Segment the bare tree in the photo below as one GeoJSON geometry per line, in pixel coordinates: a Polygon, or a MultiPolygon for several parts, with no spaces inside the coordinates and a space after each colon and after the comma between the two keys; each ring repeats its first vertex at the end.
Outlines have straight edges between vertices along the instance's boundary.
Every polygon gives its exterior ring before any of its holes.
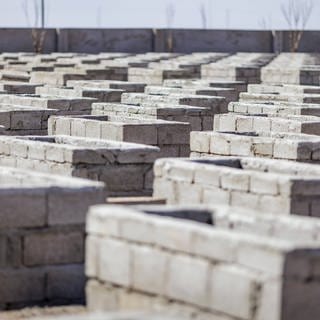
{"type": "Polygon", "coordinates": [[[230,9],[226,9],[225,12],[225,28],[228,29],[229,29],[230,25],[230,9]]]}
{"type": "Polygon", "coordinates": [[[259,27],[263,30],[272,30],[272,22],[271,15],[268,15],[267,19],[266,17],[262,17],[258,22],[259,27]]]}
{"type": "Polygon", "coordinates": [[[204,3],[201,3],[199,9],[202,25],[203,30],[204,29],[207,29],[208,25],[208,20],[206,7],[204,3]]]}
{"type": "Polygon", "coordinates": [[[38,0],[28,1],[30,0],[23,0],[21,4],[27,21],[28,26],[32,28],[31,33],[32,41],[35,54],[36,53],[43,53],[43,48],[46,32],[44,28],[45,21],[45,17],[44,0],[41,0],[41,8],[38,0]],[[33,13],[32,15],[32,19],[30,19],[30,13],[29,15],[30,9],[28,5],[31,3],[32,7],[31,9],[33,13]]]}
{"type": "Polygon", "coordinates": [[[214,1],[212,0],[208,0],[207,4],[208,12],[207,10],[208,14],[207,13],[208,21],[208,28],[212,28],[212,24],[213,12],[213,7],[214,1]]]}
{"type": "MultiPolygon", "coordinates": [[[[170,29],[173,27],[175,16],[175,8],[173,4],[172,3],[168,3],[166,7],[166,18],[167,28],[170,29]]],[[[173,38],[172,31],[170,30],[168,31],[167,40],[167,47],[169,52],[172,52],[173,50],[173,38]]]]}
{"type": "Polygon", "coordinates": [[[267,24],[268,26],[266,18],[264,17],[262,18],[258,21],[258,23],[259,25],[262,30],[266,30],[268,29],[267,24]]]}
{"type": "Polygon", "coordinates": [[[173,24],[174,24],[175,14],[175,5],[174,7],[173,3],[168,3],[166,7],[166,20],[167,28],[172,28],[173,24]]]}
{"type": "Polygon", "coordinates": [[[290,30],[289,31],[289,46],[291,52],[297,52],[303,34],[307,23],[309,21],[314,5],[313,0],[288,0],[287,4],[281,4],[281,10],[290,30]]]}
{"type": "Polygon", "coordinates": [[[97,8],[96,15],[96,23],[98,28],[101,28],[102,24],[102,14],[101,16],[102,11],[102,7],[100,4],[97,8]]]}

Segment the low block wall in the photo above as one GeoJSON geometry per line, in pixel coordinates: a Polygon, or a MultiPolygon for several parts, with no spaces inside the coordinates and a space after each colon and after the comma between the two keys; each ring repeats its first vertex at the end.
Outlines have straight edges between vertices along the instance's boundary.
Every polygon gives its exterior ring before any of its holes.
{"type": "Polygon", "coordinates": [[[276,114],[258,115],[245,115],[233,113],[226,114],[219,114],[214,117],[214,130],[219,131],[249,132],[256,131],[286,133],[299,133],[315,135],[320,135],[320,124],[319,117],[315,116],[305,116],[276,114]]]}
{"type": "Polygon", "coordinates": [[[219,80],[207,79],[208,80],[200,79],[171,79],[169,80],[164,80],[164,81],[163,85],[167,87],[176,87],[180,88],[187,87],[191,87],[189,88],[195,87],[204,86],[216,88],[232,88],[237,91],[237,93],[243,92],[247,91],[247,86],[246,82],[238,81],[230,81],[223,79],[219,80]]]}
{"type": "MultiPolygon", "coordinates": [[[[7,166],[25,168],[44,172],[77,177],[101,181],[106,184],[109,195],[118,196],[139,196],[148,195],[152,192],[153,174],[153,163],[158,155],[159,149],[156,147],[138,144],[93,139],[76,137],[60,136],[28,136],[26,137],[0,137],[0,164],[7,166]]],[[[84,129],[80,125],[78,130],[84,129]]]]}
{"type": "MultiPolygon", "coordinates": [[[[158,52],[179,52],[183,53],[202,52],[235,52],[239,51],[246,52],[290,52],[289,39],[288,31],[231,30],[174,29],[85,29],[81,28],[73,29],[61,28],[63,29],[46,29],[46,35],[44,47],[44,52],[77,52],[84,53],[113,52],[125,52],[140,53],[153,51],[158,52]]],[[[30,28],[4,28],[0,30],[1,45],[0,43],[0,52],[33,52],[32,40],[30,28]]],[[[305,31],[302,37],[301,43],[298,51],[303,52],[318,52],[320,35],[319,31],[305,31]]]]}
{"type": "Polygon", "coordinates": [[[0,113],[0,123],[5,129],[3,133],[5,135],[30,135],[34,134],[41,135],[45,135],[47,132],[47,122],[50,115],[54,115],[58,113],[58,110],[47,109],[43,108],[31,107],[25,107],[10,105],[2,105],[0,113]]]}
{"type": "Polygon", "coordinates": [[[238,93],[235,89],[231,88],[210,88],[209,86],[187,87],[179,88],[175,87],[159,86],[150,86],[145,87],[145,93],[149,94],[158,95],[183,94],[198,95],[217,96],[224,97],[228,103],[232,101],[237,101],[239,97],[238,93]]]}
{"type": "Polygon", "coordinates": [[[191,127],[190,124],[170,121],[159,120],[155,119],[151,120],[110,116],[90,116],[68,117],[50,117],[48,125],[48,129],[49,135],[58,135],[79,136],[98,139],[137,143],[150,145],[160,147],[160,152],[158,157],[188,157],[190,153],[190,148],[189,144],[191,127]],[[84,130],[77,130],[80,126],[84,130]]]}
{"type": "Polygon", "coordinates": [[[142,120],[149,119],[156,119],[189,123],[192,131],[212,130],[215,111],[213,111],[209,108],[189,106],[187,105],[170,105],[166,103],[161,103],[157,105],[153,104],[146,104],[142,107],[138,105],[119,104],[103,103],[94,103],[92,107],[92,114],[101,116],[122,117],[128,118],[129,117],[137,118],[142,120]]]}
{"type": "Polygon", "coordinates": [[[296,103],[278,102],[273,102],[268,103],[260,102],[231,102],[228,106],[228,111],[231,113],[247,114],[254,115],[270,115],[286,117],[293,115],[298,116],[320,116],[320,106],[313,104],[296,103]]]}
{"type": "Polygon", "coordinates": [[[160,159],[156,161],[154,168],[155,179],[154,184],[154,196],[166,199],[169,204],[210,204],[215,205],[219,204],[249,208],[257,213],[294,214],[319,217],[319,201],[317,197],[320,192],[320,180],[314,178],[320,174],[319,167],[309,164],[304,164],[282,160],[242,157],[229,157],[214,159],[160,159]]]}
{"type": "Polygon", "coordinates": [[[230,320],[245,319],[304,320],[307,314],[310,319],[319,312],[319,305],[316,298],[311,298],[319,286],[315,273],[309,271],[315,253],[319,251],[318,244],[308,244],[303,241],[293,242],[267,237],[250,235],[232,230],[225,230],[197,223],[147,215],[139,211],[122,207],[98,206],[90,209],[87,227],[88,235],[87,239],[86,272],[88,279],[86,291],[89,310],[164,310],[187,317],[213,319],[217,317],[230,320]],[[297,261],[301,267],[296,269],[297,261]],[[314,249],[309,252],[308,247],[314,249]]]}
{"type": "Polygon", "coordinates": [[[222,113],[226,112],[227,108],[227,103],[225,98],[221,97],[201,95],[197,95],[185,94],[174,93],[167,95],[157,95],[142,93],[123,93],[121,97],[121,103],[125,104],[134,105],[157,105],[162,104],[185,105],[201,107],[208,108],[215,114],[222,113]]]}
{"type": "Polygon", "coordinates": [[[277,159],[282,159],[314,163],[319,163],[320,138],[316,136],[301,134],[271,133],[255,133],[219,132],[192,132],[190,145],[191,151],[191,157],[220,156],[242,156],[261,157],[277,159]]]}
{"type": "Polygon", "coordinates": [[[86,112],[90,112],[92,103],[96,101],[95,99],[91,98],[62,97],[52,96],[26,95],[5,94],[0,94],[0,103],[4,104],[8,104],[29,107],[36,107],[50,109],[55,109],[65,113],[62,114],[72,113],[82,114],[86,112]]]}
{"type": "Polygon", "coordinates": [[[0,167],[0,176],[3,184],[0,188],[0,199],[1,203],[0,218],[0,309],[12,308],[27,305],[49,303],[65,303],[80,302],[84,300],[84,286],[85,280],[83,267],[84,257],[84,224],[88,207],[94,204],[105,203],[106,193],[103,184],[74,178],[67,178],[11,168],[0,167]]]}

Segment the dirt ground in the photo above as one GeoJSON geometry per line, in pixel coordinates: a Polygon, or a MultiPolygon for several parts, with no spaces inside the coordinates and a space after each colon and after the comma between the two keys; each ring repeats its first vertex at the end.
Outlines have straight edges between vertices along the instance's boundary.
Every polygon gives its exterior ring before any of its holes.
{"type": "Polygon", "coordinates": [[[36,319],[38,317],[51,316],[55,316],[77,314],[83,314],[87,311],[84,306],[68,306],[66,307],[39,307],[27,308],[15,311],[0,311],[0,320],[24,320],[29,319],[27,320],[36,319]]]}

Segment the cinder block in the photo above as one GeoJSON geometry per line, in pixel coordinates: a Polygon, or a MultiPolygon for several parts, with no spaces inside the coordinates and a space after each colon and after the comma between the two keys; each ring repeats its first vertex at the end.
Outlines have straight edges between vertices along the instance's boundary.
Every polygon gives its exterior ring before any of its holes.
{"type": "Polygon", "coordinates": [[[24,264],[27,266],[47,265],[73,263],[81,263],[84,259],[84,234],[80,231],[68,232],[61,230],[60,232],[45,230],[41,233],[32,234],[24,236],[24,264]]]}
{"type": "Polygon", "coordinates": [[[251,274],[240,268],[229,266],[213,267],[210,281],[211,285],[210,294],[210,308],[229,315],[243,319],[251,319],[255,305],[258,298],[260,285],[258,279],[251,274]]]}
{"type": "Polygon", "coordinates": [[[204,307],[208,307],[208,292],[209,270],[209,265],[206,261],[199,259],[192,259],[181,255],[177,255],[171,258],[169,266],[166,294],[171,298],[184,301],[204,307]],[[192,287],[192,290],[187,289],[192,287]]]}
{"type": "Polygon", "coordinates": [[[144,291],[149,292],[152,294],[163,294],[165,289],[166,283],[166,272],[168,267],[169,259],[169,255],[159,250],[141,246],[137,246],[133,248],[133,264],[132,268],[133,280],[133,288],[144,291]]]}
{"type": "Polygon", "coordinates": [[[66,301],[64,302],[70,301],[79,302],[84,301],[85,295],[85,278],[83,265],[71,264],[67,265],[50,267],[47,272],[46,297],[51,300],[66,301]]]}
{"type": "Polygon", "coordinates": [[[38,269],[10,270],[0,270],[0,278],[1,282],[0,295],[2,303],[12,303],[35,302],[44,300],[45,296],[45,270],[42,268],[38,269]]]}
{"type": "Polygon", "coordinates": [[[99,278],[107,282],[110,282],[116,285],[131,286],[132,284],[132,272],[131,268],[132,262],[132,253],[130,247],[124,243],[114,240],[106,239],[100,242],[99,261],[99,278]]]}

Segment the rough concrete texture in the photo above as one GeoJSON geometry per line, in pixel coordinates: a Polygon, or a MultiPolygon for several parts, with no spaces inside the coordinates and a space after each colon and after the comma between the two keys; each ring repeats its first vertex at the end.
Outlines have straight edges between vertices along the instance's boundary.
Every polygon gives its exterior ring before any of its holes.
{"type": "Polygon", "coordinates": [[[28,320],[35,319],[53,317],[59,317],[66,316],[70,315],[77,316],[81,314],[87,314],[84,306],[78,305],[73,306],[51,307],[38,307],[26,308],[19,310],[8,311],[4,311],[0,312],[1,319],[6,320],[23,320],[30,319],[28,320]]]}
{"type": "Polygon", "coordinates": [[[190,124],[192,131],[197,130],[195,131],[212,130],[213,128],[213,121],[215,112],[206,107],[198,107],[186,105],[167,104],[165,103],[149,104],[147,103],[142,106],[138,105],[103,103],[95,103],[92,107],[92,115],[101,115],[121,117],[129,118],[130,117],[141,119],[156,119],[188,123],[190,124]]]}
{"type": "MultiPolygon", "coordinates": [[[[45,37],[44,52],[66,52],[68,51],[82,53],[116,52],[139,53],[148,51],[165,52],[201,53],[220,52],[227,53],[239,51],[242,52],[291,52],[290,39],[290,31],[272,30],[262,30],[258,31],[242,30],[165,29],[64,29],[46,29],[45,37]]],[[[2,42],[0,48],[1,52],[34,52],[31,35],[32,29],[28,28],[19,29],[15,28],[0,29],[2,42]]],[[[319,44],[319,32],[304,30],[298,50],[298,52],[312,52],[317,53],[319,44]]]]}
{"type": "Polygon", "coordinates": [[[226,131],[247,132],[254,131],[275,132],[302,133],[316,135],[320,135],[320,124],[319,117],[315,116],[304,116],[276,114],[258,115],[236,114],[229,113],[227,114],[216,115],[214,119],[214,129],[218,131],[226,131]]]}
{"type": "MultiPolygon", "coordinates": [[[[316,217],[320,214],[318,203],[320,179],[318,179],[320,167],[309,164],[292,163],[282,160],[275,160],[247,157],[230,157],[222,159],[159,159],[155,164],[154,196],[164,198],[171,204],[220,204],[245,207],[254,210],[258,213],[296,214],[316,217]]],[[[238,143],[238,149],[245,148],[251,143],[238,143]]]]}
{"type": "Polygon", "coordinates": [[[0,291],[0,303],[1,309],[18,307],[22,305],[47,303],[57,301],[61,303],[80,302],[84,300],[84,294],[83,290],[85,281],[83,270],[84,254],[84,224],[88,207],[94,204],[105,202],[106,194],[104,184],[85,180],[37,173],[25,170],[1,167],[0,172],[1,183],[0,194],[1,207],[0,214],[0,245],[1,249],[0,260],[0,276],[2,285],[0,291]],[[66,287],[66,279],[70,285],[66,287]]]}
{"type": "Polygon", "coordinates": [[[131,311],[133,312],[108,312],[104,313],[98,312],[91,313],[87,312],[81,314],[73,315],[73,316],[67,313],[65,315],[45,317],[33,318],[31,319],[38,320],[55,320],[53,319],[62,320],[160,320],[164,319],[171,320],[180,320],[184,319],[177,316],[172,316],[164,312],[163,313],[155,312],[137,312],[131,311]]]}
{"type": "MultiPolygon", "coordinates": [[[[0,47],[0,52],[20,52],[18,51],[27,52],[32,52],[34,51],[32,35],[32,29],[26,28],[8,28],[4,29],[0,29],[0,36],[1,40],[0,47]]],[[[43,48],[43,52],[52,52],[56,51],[57,33],[55,29],[46,29],[45,34],[45,38],[43,48]]]]}
{"type": "Polygon", "coordinates": [[[226,58],[225,58],[220,61],[201,66],[201,77],[204,79],[209,79],[211,78],[235,81],[244,81],[248,83],[260,83],[260,71],[262,67],[270,62],[274,58],[273,54],[239,53],[226,58]]]}
{"type": "Polygon", "coordinates": [[[277,159],[281,159],[292,160],[302,162],[318,163],[317,157],[320,147],[320,140],[318,136],[304,134],[253,132],[222,132],[216,131],[214,132],[192,132],[190,144],[191,152],[191,157],[198,157],[215,156],[219,155],[224,156],[239,156],[262,157],[277,159]]]}
{"type": "MultiPolygon", "coordinates": [[[[125,310],[129,308],[153,311],[161,309],[174,313],[185,314],[186,319],[199,318],[213,319],[223,317],[220,319],[302,319],[306,316],[311,319],[319,315],[319,305],[316,298],[310,299],[318,286],[315,273],[310,272],[310,267],[314,262],[314,256],[319,250],[319,241],[296,238],[293,242],[290,237],[279,237],[275,234],[269,236],[256,234],[255,225],[252,233],[215,226],[210,226],[178,219],[158,217],[155,209],[150,216],[147,208],[138,210],[133,208],[108,206],[97,206],[90,209],[87,226],[87,249],[86,274],[89,279],[86,289],[89,310],[103,310],[114,309],[125,310]],[[301,309],[303,305],[308,305],[308,309],[301,309]],[[105,258],[111,254],[113,259],[105,258]]],[[[276,218],[270,217],[269,223],[277,223],[276,218]]],[[[161,215],[163,209],[159,208],[157,212],[161,215]]],[[[312,222],[308,220],[311,228],[312,222]]]]}
{"type": "Polygon", "coordinates": [[[78,136],[99,139],[138,143],[156,146],[160,148],[160,153],[157,157],[188,157],[190,152],[189,144],[191,127],[189,123],[169,121],[153,119],[147,120],[132,117],[110,116],[89,116],[65,117],[50,117],[49,124],[48,133],[52,135],[61,135],[78,136]],[[78,130],[78,128],[83,126],[84,130],[78,130]]]}
{"type": "MultiPolygon", "coordinates": [[[[159,148],[145,145],[105,140],[78,137],[62,136],[52,136],[0,137],[0,164],[14,167],[37,170],[42,172],[46,172],[101,181],[106,183],[107,189],[110,195],[116,195],[120,196],[129,195],[141,196],[151,194],[153,178],[152,169],[154,160],[158,157],[159,148]]],[[[81,122],[78,130],[84,129],[81,122]]]]}
{"type": "Polygon", "coordinates": [[[261,69],[261,79],[263,83],[280,84],[284,83],[289,84],[315,85],[319,85],[319,55],[317,54],[311,55],[313,54],[295,53],[297,54],[288,53],[284,54],[284,53],[275,58],[273,62],[261,69]]]}
{"type": "MultiPolygon", "coordinates": [[[[109,52],[86,54],[64,52],[48,54],[0,53],[0,165],[0,239],[0,309],[16,309],[31,305],[46,305],[84,302],[84,285],[89,311],[138,311],[138,316],[106,314],[105,319],[165,319],[174,318],[192,320],[311,320],[320,318],[318,293],[320,289],[318,278],[320,195],[320,88],[316,80],[320,60],[317,54],[286,54],[276,55],[268,53],[222,53],[210,52],[183,54],[179,53],[157,52],[141,53],[109,52]],[[90,208],[87,216],[88,206],[108,202],[107,206],[90,208]],[[84,259],[86,263],[87,282],[83,270],[84,259]],[[56,185],[51,181],[64,181],[56,185]],[[87,230],[85,247],[85,223],[87,230]]],[[[93,51],[108,45],[120,48],[126,42],[135,45],[135,39],[119,38],[117,33],[101,32],[96,42],[90,43],[97,31],[64,32],[66,50],[81,50],[81,46],[93,51]],[[99,41],[106,38],[107,45],[99,41]]],[[[163,33],[168,37],[174,50],[187,44],[175,38],[179,33],[163,33]]],[[[144,41],[145,31],[135,33],[144,41]]],[[[94,319],[95,315],[83,314],[85,318],[94,319]]],[[[190,33],[185,39],[196,36],[190,33]]]]}

